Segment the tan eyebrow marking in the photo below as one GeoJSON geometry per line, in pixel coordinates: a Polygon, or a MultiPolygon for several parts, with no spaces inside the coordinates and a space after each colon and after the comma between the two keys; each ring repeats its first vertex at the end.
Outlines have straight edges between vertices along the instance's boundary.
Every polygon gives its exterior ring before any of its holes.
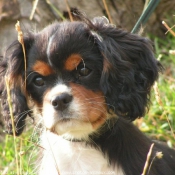
{"type": "Polygon", "coordinates": [[[64,68],[69,71],[71,71],[75,69],[79,64],[82,60],[81,56],[78,54],[72,54],[72,55],[68,57],[65,63],[64,68]]]}
{"type": "Polygon", "coordinates": [[[42,61],[38,61],[34,64],[33,68],[33,72],[34,71],[44,76],[47,76],[53,73],[54,73],[54,72],[50,66],[46,63],[42,61]]]}

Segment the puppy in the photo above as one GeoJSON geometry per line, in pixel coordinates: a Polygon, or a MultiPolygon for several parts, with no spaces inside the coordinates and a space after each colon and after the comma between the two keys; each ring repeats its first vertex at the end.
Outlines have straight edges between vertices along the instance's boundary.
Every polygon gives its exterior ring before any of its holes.
{"type": "Polygon", "coordinates": [[[24,128],[27,115],[35,117],[39,116],[42,121],[44,129],[41,139],[41,143],[44,149],[39,170],[39,175],[62,175],[66,174],[77,175],[103,174],[126,175],[141,175],[143,171],[147,156],[152,142],[154,144],[147,170],[145,175],[175,175],[175,151],[167,147],[152,141],[139,131],[132,123],[132,121],[143,116],[149,107],[151,87],[158,78],[158,74],[162,68],[161,64],[155,59],[151,42],[147,39],[142,37],[117,28],[109,23],[105,17],[97,17],[91,21],[83,16],[81,21],[55,23],[47,27],[40,32],[35,34],[31,33],[24,37],[24,41],[26,56],[26,71],[25,69],[24,54],[20,43],[16,41],[9,47],[0,66],[1,82],[0,87],[2,95],[2,113],[5,119],[6,126],[8,134],[12,134],[12,123],[10,118],[5,81],[9,82],[11,100],[13,107],[14,122],[16,130],[15,134],[20,135],[24,128]],[[161,159],[157,155],[160,151],[164,155],[161,159]]]}

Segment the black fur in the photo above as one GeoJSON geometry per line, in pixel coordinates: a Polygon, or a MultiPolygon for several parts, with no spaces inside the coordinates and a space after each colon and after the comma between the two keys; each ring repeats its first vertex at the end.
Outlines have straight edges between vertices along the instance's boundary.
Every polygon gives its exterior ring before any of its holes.
{"type": "MultiPolygon", "coordinates": [[[[100,90],[104,95],[109,112],[117,114],[119,119],[114,118],[107,121],[107,123],[99,129],[98,135],[89,135],[93,141],[92,146],[99,148],[109,160],[111,165],[119,164],[123,169],[126,175],[139,175],[142,173],[148,151],[149,151],[152,141],[142,134],[131,122],[137,118],[143,117],[149,105],[150,99],[150,91],[153,84],[158,79],[158,74],[162,68],[161,64],[155,59],[153,51],[152,43],[147,39],[138,35],[132,34],[123,30],[119,29],[108,23],[107,19],[103,18],[95,18],[92,22],[85,17],[81,17],[81,22],[73,22],[55,23],[37,34],[29,34],[24,40],[27,58],[27,86],[25,90],[24,85],[24,57],[21,45],[16,40],[8,50],[3,60],[0,65],[0,73],[1,79],[0,86],[0,90],[2,94],[2,113],[6,123],[7,133],[12,133],[11,119],[9,113],[9,109],[7,101],[7,93],[5,83],[5,77],[10,78],[10,85],[13,108],[13,113],[15,121],[16,135],[20,135],[24,129],[25,123],[25,119],[30,110],[28,103],[29,98],[42,106],[43,96],[47,88],[51,88],[54,84],[57,77],[61,77],[66,83],[73,82],[81,85],[95,92],[100,90]],[[44,77],[47,82],[43,89],[37,89],[33,83],[33,77],[37,76],[36,73],[31,74],[31,68],[36,60],[41,60],[50,64],[55,71],[55,74],[44,77]],[[70,72],[63,70],[63,66],[67,57],[76,53],[80,54],[86,64],[93,72],[86,78],[77,77],[77,69],[70,72]],[[46,53],[49,38],[52,38],[53,47],[48,56],[46,53]],[[112,124],[109,128],[109,123],[112,124]]],[[[163,152],[163,158],[159,159],[155,158],[148,175],[175,175],[175,151],[159,144],[155,143],[151,160],[153,159],[157,152],[163,152]]]]}
{"type": "Polygon", "coordinates": [[[145,164],[147,155],[149,151],[151,144],[154,143],[153,149],[150,160],[149,165],[151,165],[148,169],[146,175],[174,175],[175,171],[175,151],[163,145],[153,141],[148,138],[142,133],[131,123],[124,119],[120,118],[118,119],[112,119],[112,121],[109,120],[101,129],[97,135],[92,135],[91,138],[93,140],[92,144],[98,149],[100,148],[107,157],[112,165],[115,166],[115,162],[122,167],[127,175],[141,175],[145,164]],[[163,154],[163,158],[158,158],[156,155],[158,152],[163,154]],[[152,165],[151,164],[152,161],[152,165]]]}
{"type": "Polygon", "coordinates": [[[107,19],[103,19],[95,18],[93,22],[87,21],[90,23],[91,29],[102,37],[102,42],[96,34],[94,37],[99,49],[108,65],[108,70],[103,70],[100,83],[103,91],[107,98],[106,100],[108,104],[112,105],[114,108],[116,113],[120,116],[120,115],[124,116],[130,120],[135,120],[136,118],[144,116],[146,107],[148,107],[150,95],[150,89],[154,82],[158,77],[158,73],[162,68],[160,64],[154,57],[152,44],[148,39],[132,34],[120,29],[117,29],[113,26],[108,23],[107,19]]]}
{"type": "MultiPolygon", "coordinates": [[[[26,98],[25,94],[23,94],[22,89],[24,89],[24,57],[21,45],[18,41],[15,41],[9,48],[6,53],[3,60],[2,61],[0,67],[0,82],[1,80],[0,86],[1,98],[2,110],[2,114],[4,118],[5,122],[6,132],[9,134],[13,134],[12,123],[10,115],[8,97],[7,99],[7,94],[6,85],[7,87],[6,81],[10,80],[9,81],[10,95],[11,99],[10,100],[13,106],[13,112],[15,131],[15,135],[18,135],[17,136],[21,134],[24,128],[25,124],[25,120],[28,114],[30,115],[29,109],[27,105],[26,98]]],[[[31,43],[31,38],[25,38],[24,41],[27,49],[26,50],[27,54],[28,49],[29,49],[32,42],[31,43]]]]}

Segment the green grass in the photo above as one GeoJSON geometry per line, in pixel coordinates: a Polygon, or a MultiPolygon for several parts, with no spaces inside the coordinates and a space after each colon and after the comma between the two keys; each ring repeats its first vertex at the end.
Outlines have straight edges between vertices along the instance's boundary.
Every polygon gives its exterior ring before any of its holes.
{"type": "MultiPolygon", "coordinates": [[[[18,152],[17,156],[18,156],[19,169],[20,175],[22,174],[25,175],[34,175],[35,173],[35,164],[36,160],[37,152],[39,149],[39,147],[37,145],[38,141],[38,137],[37,135],[33,135],[33,131],[29,130],[28,131],[22,134],[22,136],[16,138],[17,152],[18,152]]],[[[5,137],[5,141],[1,144],[0,145],[0,158],[1,156],[0,163],[0,174],[2,174],[6,172],[6,171],[9,172],[5,175],[9,175],[13,174],[16,175],[17,173],[17,168],[15,158],[15,154],[14,141],[13,136],[10,136],[6,135],[5,137]]]]}
{"type": "MultiPolygon", "coordinates": [[[[168,35],[165,40],[161,39],[152,37],[155,45],[156,53],[157,58],[162,55],[160,59],[165,69],[163,73],[160,77],[158,81],[158,88],[161,101],[163,105],[160,105],[156,100],[154,91],[152,91],[152,103],[149,111],[147,115],[143,118],[136,121],[135,124],[144,132],[154,139],[157,139],[165,142],[171,147],[175,146],[175,138],[173,132],[175,129],[175,69],[174,71],[175,63],[175,55],[170,55],[168,51],[175,49],[175,39],[170,35],[168,35]]],[[[34,135],[32,129],[30,129],[20,137],[16,139],[17,144],[18,158],[19,162],[20,172],[27,175],[32,175],[36,172],[33,170],[36,157],[38,149],[39,149],[37,145],[38,141],[37,135],[34,135]]],[[[15,154],[13,141],[13,137],[9,136],[6,136],[4,142],[0,144],[0,175],[7,170],[6,175],[16,174],[15,154]]]]}
{"type": "Polygon", "coordinates": [[[169,50],[175,50],[175,38],[171,35],[167,35],[166,39],[154,38],[154,41],[156,52],[157,59],[159,57],[164,69],[163,73],[161,74],[160,75],[158,82],[158,89],[160,98],[162,102],[162,105],[159,104],[156,99],[154,90],[152,93],[152,103],[150,109],[148,113],[140,122],[138,121],[136,122],[141,130],[145,132],[154,139],[157,139],[166,142],[171,147],[175,146],[175,92],[175,72],[174,68],[175,66],[175,55],[173,55],[169,54],[169,50]]]}

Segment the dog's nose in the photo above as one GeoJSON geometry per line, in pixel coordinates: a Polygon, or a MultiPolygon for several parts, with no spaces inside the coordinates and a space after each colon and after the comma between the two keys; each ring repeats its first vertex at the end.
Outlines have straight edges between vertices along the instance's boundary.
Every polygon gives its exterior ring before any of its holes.
{"type": "Polygon", "coordinates": [[[68,107],[70,102],[71,102],[73,97],[72,96],[72,95],[65,93],[63,93],[59,95],[52,98],[51,103],[55,110],[59,110],[62,111],[68,107]]]}

